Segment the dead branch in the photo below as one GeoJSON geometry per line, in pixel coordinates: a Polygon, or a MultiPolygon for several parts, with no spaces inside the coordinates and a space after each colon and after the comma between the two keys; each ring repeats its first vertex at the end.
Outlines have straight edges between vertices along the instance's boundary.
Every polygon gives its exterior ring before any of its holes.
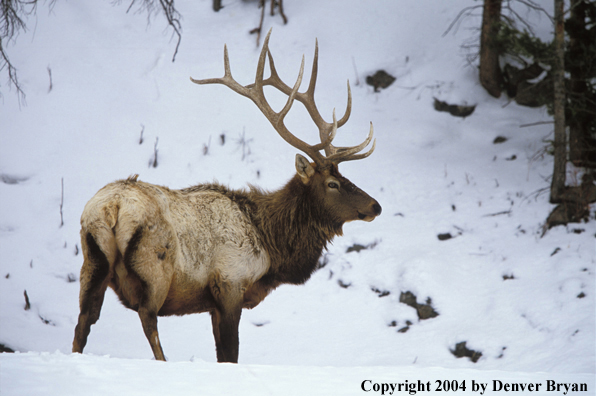
{"type": "Polygon", "coordinates": [[[24,290],[25,305],[24,310],[30,310],[31,307],[28,295],[26,290],[24,290]]]}
{"type": "Polygon", "coordinates": [[[540,121],[538,122],[530,123],[526,124],[522,124],[518,127],[521,128],[530,127],[535,126],[549,124],[554,124],[554,121],[540,121]]]}
{"type": "Polygon", "coordinates": [[[445,37],[449,32],[464,15],[465,13],[465,17],[469,16],[474,9],[481,8],[484,6],[482,5],[477,5],[475,6],[471,6],[467,7],[460,11],[456,17],[451,23],[447,29],[442,35],[442,37],[445,37]]]}
{"type": "Polygon", "coordinates": [[[61,193],[60,212],[60,216],[61,222],[60,226],[61,228],[64,224],[63,217],[63,213],[64,195],[64,178],[61,178],[61,193]]]}
{"type": "MultiPolygon", "coordinates": [[[[25,94],[19,82],[17,74],[17,70],[10,60],[5,50],[7,43],[13,40],[16,35],[21,31],[26,31],[26,25],[23,18],[35,12],[37,1],[27,2],[19,0],[15,1],[7,0],[0,0],[1,9],[0,16],[0,71],[7,70],[8,76],[8,86],[12,86],[16,89],[19,105],[25,100],[25,94]]],[[[3,96],[0,91],[0,98],[3,96]]]]}
{"type": "Polygon", "coordinates": [[[488,214],[481,216],[484,217],[494,217],[502,215],[508,215],[512,213],[512,211],[511,210],[507,210],[505,211],[504,211],[488,214]]]}
{"type": "Polygon", "coordinates": [[[139,124],[141,125],[141,129],[139,141],[139,145],[141,145],[143,142],[144,141],[143,136],[144,131],[145,127],[144,124],[139,124]]]}
{"type": "MultiPolygon", "coordinates": [[[[259,0],[259,8],[261,8],[261,14],[260,19],[259,26],[249,31],[249,33],[252,34],[257,33],[257,38],[256,43],[258,48],[260,44],[260,37],[262,30],[264,18],[265,10],[265,0],[259,0]]],[[[283,8],[283,0],[271,0],[270,11],[270,15],[274,17],[274,12],[276,5],[279,9],[280,15],[282,17],[284,24],[287,24],[288,20],[284,13],[283,8]]]]}
{"type": "Polygon", "coordinates": [[[50,93],[52,91],[53,87],[52,72],[50,66],[48,66],[47,69],[49,77],[49,86],[48,93],[50,93]]]}
{"type": "Polygon", "coordinates": [[[155,3],[156,0],[132,0],[126,12],[128,13],[137,2],[140,1],[139,10],[148,12],[148,19],[150,19],[152,14],[162,11],[165,16],[169,26],[173,29],[173,33],[177,38],[177,42],[174,53],[172,57],[172,62],[174,62],[181,42],[181,29],[180,14],[175,7],[174,0],[159,0],[159,7],[155,3]]]}
{"type": "Polygon", "coordinates": [[[154,146],[154,155],[152,159],[151,161],[150,159],[149,167],[151,167],[156,168],[158,165],[158,151],[157,147],[158,143],[158,137],[156,137],[156,140],[154,146]]]}

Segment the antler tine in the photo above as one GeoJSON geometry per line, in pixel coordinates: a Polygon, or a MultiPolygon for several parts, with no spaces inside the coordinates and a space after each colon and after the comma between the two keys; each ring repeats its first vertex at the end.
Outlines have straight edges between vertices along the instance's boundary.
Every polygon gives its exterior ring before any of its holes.
{"type": "Polygon", "coordinates": [[[319,153],[320,148],[315,145],[313,146],[309,145],[291,133],[283,123],[285,117],[289,111],[295,99],[302,81],[304,69],[304,58],[303,56],[298,77],[288,97],[288,99],[285,105],[279,113],[274,113],[277,117],[277,121],[270,120],[278,133],[288,143],[309,155],[315,162],[323,167],[326,161],[324,156],[319,153]]]}
{"type": "Polygon", "coordinates": [[[369,133],[366,139],[359,145],[351,147],[333,147],[335,153],[330,156],[327,156],[327,160],[331,161],[336,164],[346,161],[356,160],[368,157],[374,150],[376,146],[376,139],[374,140],[371,148],[368,152],[361,154],[356,154],[363,150],[369,144],[372,139],[374,132],[373,125],[371,121],[369,133]]]}
{"type": "Polygon", "coordinates": [[[305,91],[306,96],[314,102],[314,93],[316,86],[316,81],[318,73],[318,39],[315,39],[315,48],[312,67],[310,80],[309,85],[306,92],[305,91]]]}
{"type": "Polygon", "coordinates": [[[270,36],[272,32],[272,28],[271,27],[268,33],[265,38],[261,52],[259,56],[254,86],[261,92],[263,91],[264,70],[265,66],[265,58],[269,52],[268,47],[270,36]]]}
{"type": "Polygon", "coordinates": [[[307,90],[304,94],[305,99],[304,99],[303,103],[316,124],[319,128],[320,139],[327,157],[334,154],[335,150],[331,143],[337,131],[337,128],[343,126],[349,118],[351,111],[351,91],[348,80],[348,102],[346,111],[343,117],[337,122],[335,118],[335,108],[333,111],[333,123],[329,123],[324,120],[316,107],[314,96],[318,74],[318,39],[316,39],[311,76],[307,90]]]}
{"type": "MultiPolygon", "coordinates": [[[[335,117],[335,108],[333,112],[333,117],[334,121],[333,124],[336,129],[344,125],[348,120],[350,116],[351,112],[352,99],[351,96],[351,88],[348,79],[347,86],[348,91],[347,106],[344,115],[340,120],[336,122],[335,117]]],[[[336,153],[338,150],[338,148],[330,144],[325,149],[326,156],[329,157],[336,153]]],[[[322,129],[320,132],[322,141],[324,138],[322,129]]]]}
{"type": "Polygon", "coordinates": [[[305,60],[303,55],[302,59],[298,77],[288,97],[286,104],[279,113],[279,121],[282,121],[285,117],[293,104],[294,100],[302,81],[304,69],[304,64],[305,60]]]}
{"type": "Polygon", "coordinates": [[[338,125],[335,114],[335,109],[333,109],[332,118],[333,116],[333,123],[329,125],[331,125],[331,132],[323,134],[320,130],[321,143],[318,144],[314,146],[317,150],[325,149],[326,157],[327,158],[333,153],[331,150],[333,147],[331,143],[335,137],[337,132],[338,125]]]}
{"type": "Polygon", "coordinates": [[[336,164],[342,162],[356,160],[362,159],[367,157],[374,152],[374,151],[376,147],[376,137],[372,145],[370,150],[368,152],[360,154],[349,156],[351,157],[344,158],[334,161],[336,164]]]}
{"type": "Polygon", "coordinates": [[[249,90],[234,80],[232,76],[227,47],[224,43],[224,76],[220,78],[215,78],[203,79],[197,80],[190,77],[191,82],[201,85],[210,84],[221,84],[227,86],[234,91],[246,97],[252,98],[251,97],[249,90]]]}
{"type": "MultiPolygon", "coordinates": [[[[327,127],[332,127],[332,122],[331,124],[324,121],[318,112],[316,108],[314,97],[315,90],[316,86],[316,82],[318,75],[318,41],[316,38],[315,45],[315,50],[313,60],[313,64],[308,89],[304,93],[304,95],[313,107],[313,113],[316,113],[317,117],[321,123],[326,124],[327,127]]],[[[348,99],[346,111],[344,115],[338,122],[338,127],[342,126],[346,123],[349,118],[351,111],[351,90],[348,79],[348,99]]]]}
{"type": "Polygon", "coordinates": [[[343,117],[338,121],[338,127],[340,127],[344,125],[348,120],[351,114],[352,98],[351,93],[351,89],[350,84],[348,79],[347,84],[347,93],[348,91],[347,98],[347,103],[346,110],[343,117]]]}
{"type": "Polygon", "coordinates": [[[333,123],[330,124],[325,121],[320,114],[316,106],[314,96],[318,74],[318,39],[315,39],[315,47],[311,75],[308,88],[304,95],[305,97],[304,104],[316,125],[318,126],[322,149],[324,149],[326,157],[329,157],[333,152],[331,142],[337,131],[338,126],[335,117],[335,108],[333,111],[333,123]]]}

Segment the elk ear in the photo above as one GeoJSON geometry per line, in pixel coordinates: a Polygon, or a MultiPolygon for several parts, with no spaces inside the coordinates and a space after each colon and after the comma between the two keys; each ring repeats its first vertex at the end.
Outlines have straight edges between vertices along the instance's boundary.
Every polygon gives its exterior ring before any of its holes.
{"type": "Polygon", "coordinates": [[[297,153],[295,163],[297,172],[301,179],[304,184],[307,184],[312,176],[315,174],[315,170],[308,160],[303,156],[297,153]]]}

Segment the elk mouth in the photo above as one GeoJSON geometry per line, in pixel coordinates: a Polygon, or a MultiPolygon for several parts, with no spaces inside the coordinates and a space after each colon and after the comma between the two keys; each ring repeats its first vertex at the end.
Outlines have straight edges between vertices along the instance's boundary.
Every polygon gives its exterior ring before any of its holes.
{"type": "Polygon", "coordinates": [[[376,216],[374,215],[367,215],[360,212],[358,212],[358,219],[361,220],[368,222],[370,222],[375,219],[376,216]]]}

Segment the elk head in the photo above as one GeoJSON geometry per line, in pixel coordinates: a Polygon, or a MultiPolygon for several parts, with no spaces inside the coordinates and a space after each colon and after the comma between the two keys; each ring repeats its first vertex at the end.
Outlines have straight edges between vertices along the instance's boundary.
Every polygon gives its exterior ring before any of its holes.
{"type": "Polygon", "coordinates": [[[367,138],[360,145],[349,147],[336,147],[332,145],[338,129],[348,121],[351,111],[351,92],[349,81],[347,85],[348,93],[347,108],[342,118],[338,122],[334,109],[331,123],[325,121],[318,110],[314,99],[314,95],[318,70],[318,42],[316,42],[315,51],[309,86],[305,92],[298,92],[304,72],[304,55],[298,77],[293,87],[288,86],[280,78],[276,70],[273,59],[268,47],[271,29],[265,38],[259,59],[254,83],[244,86],[232,78],[227,48],[224,45],[224,77],[198,80],[191,78],[191,81],[197,84],[223,84],[235,92],[252,100],[266,117],[281,137],[288,143],[306,154],[312,159],[312,163],[300,154],[296,154],[296,171],[303,185],[307,187],[317,203],[322,204],[331,217],[341,223],[356,220],[371,221],[382,212],[379,203],[340,174],[338,168],[340,162],[367,158],[375,149],[376,140],[372,142],[372,147],[366,153],[359,153],[370,144],[373,136],[373,127],[371,122],[367,138]],[[284,120],[295,100],[303,104],[319,131],[320,143],[311,146],[287,130],[284,120]],[[263,90],[264,86],[272,86],[288,96],[286,104],[279,112],[275,112],[268,103],[263,90]],[[264,79],[265,58],[269,58],[270,77],[264,79]]]}

